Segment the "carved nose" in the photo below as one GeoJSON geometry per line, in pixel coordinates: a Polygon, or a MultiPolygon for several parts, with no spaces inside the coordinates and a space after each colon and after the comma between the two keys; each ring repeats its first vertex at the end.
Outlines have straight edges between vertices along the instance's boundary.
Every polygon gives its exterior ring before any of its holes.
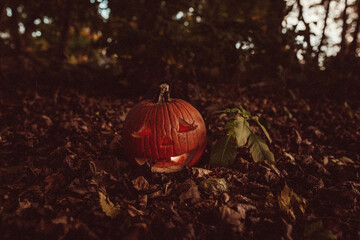
{"type": "Polygon", "coordinates": [[[175,143],[167,136],[166,135],[161,144],[161,146],[171,146],[175,143]]]}

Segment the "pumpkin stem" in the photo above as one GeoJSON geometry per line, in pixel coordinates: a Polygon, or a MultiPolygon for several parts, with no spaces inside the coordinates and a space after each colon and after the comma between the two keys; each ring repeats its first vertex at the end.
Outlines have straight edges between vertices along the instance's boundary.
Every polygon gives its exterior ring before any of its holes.
{"type": "Polygon", "coordinates": [[[170,101],[170,96],[169,85],[165,83],[164,83],[160,85],[160,92],[157,103],[166,102],[170,101]]]}

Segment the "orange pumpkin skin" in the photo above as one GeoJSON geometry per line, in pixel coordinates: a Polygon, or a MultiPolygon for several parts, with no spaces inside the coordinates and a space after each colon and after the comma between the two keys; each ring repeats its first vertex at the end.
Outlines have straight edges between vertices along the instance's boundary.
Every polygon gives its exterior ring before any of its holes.
{"type": "Polygon", "coordinates": [[[149,100],[142,101],[134,106],[128,114],[125,120],[123,131],[123,139],[125,150],[130,158],[134,160],[140,165],[147,163],[150,165],[153,172],[174,172],[179,171],[185,166],[191,167],[199,161],[207,143],[205,123],[201,115],[192,105],[181,99],[170,99],[167,101],[160,101],[156,103],[149,100]]]}

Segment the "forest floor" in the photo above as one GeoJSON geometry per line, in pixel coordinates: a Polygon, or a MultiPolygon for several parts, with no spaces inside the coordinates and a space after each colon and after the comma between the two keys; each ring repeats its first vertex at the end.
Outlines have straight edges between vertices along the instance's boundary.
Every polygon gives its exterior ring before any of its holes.
{"type": "Polygon", "coordinates": [[[360,239],[360,108],[357,102],[334,101],[327,99],[315,100],[299,97],[294,92],[283,89],[275,92],[244,88],[239,96],[213,89],[201,90],[192,102],[203,115],[208,129],[209,143],[200,163],[194,168],[171,174],[152,173],[145,167],[134,167],[123,153],[121,133],[124,120],[128,111],[139,99],[124,98],[117,96],[96,96],[67,91],[44,94],[18,90],[9,92],[5,89],[0,90],[0,238],[4,240],[11,239],[352,239],[360,239]],[[261,119],[267,127],[273,142],[268,144],[276,159],[275,167],[262,162],[254,163],[247,148],[239,150],[235,164],[230,168],[209,166],[209,152],[215,140],[219,139],[218,131],[224,128],[224,121],[212,113],[216,110],[240,104],[261,119]]]}

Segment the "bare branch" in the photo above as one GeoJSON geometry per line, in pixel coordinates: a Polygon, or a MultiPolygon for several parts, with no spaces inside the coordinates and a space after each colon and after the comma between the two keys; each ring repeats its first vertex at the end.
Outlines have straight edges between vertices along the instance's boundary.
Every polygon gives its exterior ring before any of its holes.
{"type": "Polygon", "coordinates": [[[316,56],[316,59],[319,60],[319,55],[321,51],[321,47],[324,45],[325,37],[325,32],[327,25],[327,21],[329,13],[330,6],[331,0],[325,0],[324,3],[325,12],[324,25],[322,30],[322,34],[321,39],[319,44],[318,49],[316,56]]]}
{"type": "Polygon", "coordinates": [[[350,54],[356,54],[356,50],[358,45],[358,38],[360,26],[360,0],[357,0],[356,2],[357,14],[357,18],[355,30],[353,33],[353,41],[351,43],[349,51],[350,54]]]}
{"type": "Polygon", "coordinates": [[[346,33],[348,28],[348,24],[346,22],[347,18],[347,14],[346,12],[348,8],[348,2],[349,1],[345,0],[345,6],[342,15],[342,27],[341,38],[340,49],[339,56],[342,57],[345,55],[346,51],[346,33]]]}

